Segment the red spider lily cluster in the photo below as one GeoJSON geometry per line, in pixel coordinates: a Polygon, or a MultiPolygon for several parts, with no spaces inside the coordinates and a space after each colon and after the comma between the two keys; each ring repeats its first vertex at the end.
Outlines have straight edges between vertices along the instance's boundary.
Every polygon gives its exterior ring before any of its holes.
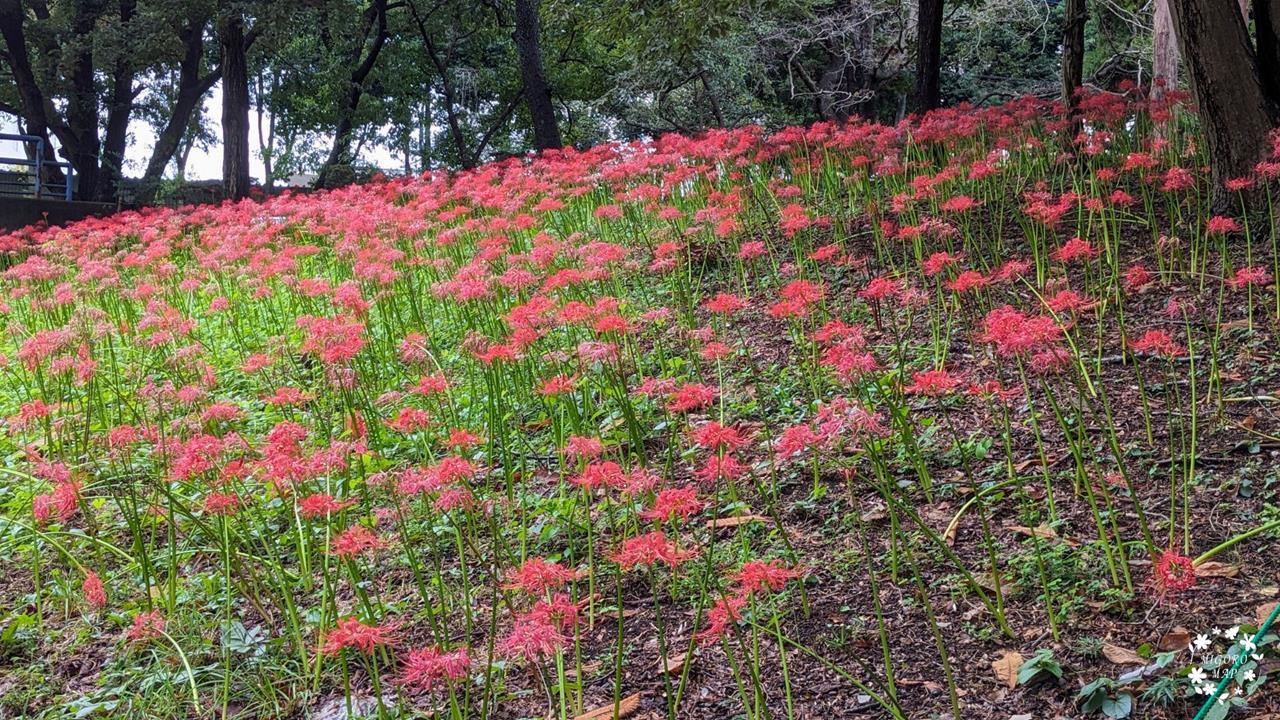
{"type": "MultiPolygon", "coordinates": [[[[892,126],[856,121],[767,131],[753,127],[513,158],[457,174],[438,172],[256,202],[139,211],[2,236],[0,402],[26,530],[64,539],[56,556],[39,544],[35,562],[75,567],[85,609],[123,609],[126,639],[142,643],[207,612],[183,583],[224,594],[209,621],[270,625],[309,680],[348,692],[352,666],[372,685],[386,674],[419,705],[453,717],[492,716],[508,686],[531,688],[555,674],[563,716],[584,709],[583,658],[626,655],[700,639],[728,662],[755,664],[740,679],[789,670],[758,651],[765,641],[791,651],[790,620],[811,610],[805,587],[834,579],[813,537],[872,538],[859,551],[893,555],[888,582],[921,586],[1008,572],[1007,555],[1041,549],[994,526],[1076,523],[1115,591],[1135,593],[1151,579],[1163,602],[1196,588],[1189,557],[1168,551],[1135,583],[1128,553],[1166,531],[1191,554],[1190,498],[1130,468],[1131,457],[1188,457],[1203,427],[1151,421],[1152,407],[1200,407],[1225,397],[1215,330],[1230,322],[1249,329],[1280,312],[1275,249],[1228,209],[1209,215],[1195,137],[1133,129],[1168,109],[1141,99],[1098,94],[1082,100],[1086,133],[1055,104],[1028,98],[997,107],[942,110],[892,126]],[[1020,490],[983,497],[982,517],[944,540],[914,509],[994,479],[1020,490]],[[984,552],[961,554],[945,549],[981,534],[984,552]],[[1183,362],[1192,374],[1193,401],[1177,388],[1183,362]],[[892,515],[882,526],[861,519],[874,505],[892,515]],[[1059,478],[1048,456],[1069,458],[1071,473],[1059,478]],[[962,567],[928,567],[925,556],[962,567]],[[1106,394],[1134,386],[1141,397],[1106,394]],[[1025,473],[1024,454],[1044,472],[1025,473]]],[[[955,591],[1010,638],[1002,597],[970,582],[955,591]]],[[[1280,174],[1280,155],[1232,185],[1240,193],[1270,188],[1280,174]]],[[[1019,614],[1056,629],[1061,608],[1050,601],[1019,614]]],[[[882,610],[865,585],[847,593],[864,617],[882,610]]],[[[1175,482],[1196,482],[1195,464],[1175,467],[1175,482]]],[[[223,652],[222,671],[233,678],[240,656],[223,652]]]]}

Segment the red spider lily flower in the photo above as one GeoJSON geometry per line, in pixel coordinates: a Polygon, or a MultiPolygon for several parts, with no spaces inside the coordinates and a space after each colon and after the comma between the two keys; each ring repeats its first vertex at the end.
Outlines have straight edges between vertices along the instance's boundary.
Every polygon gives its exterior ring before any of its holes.
{"type": "Polygon", "coordinates": [[[243,418],[244,412],[238,405],[234,405],[229,402],[215,402],[200,413],[200,421],[205,424],[216,423],[226,423],[243,418]]]}
{"type": "Polygon", "coordinates": [[[1242,228],[1237,221],[1229,217],[1215,215],[1209,219],[1206,225],[1206,232],[1210,235],[1224,235],[1236,232],[1240,232],[1242,228]]]}
{"type": "Polygon", "coordinates": [[[541,595],[549,590],[559,588],[579,578],[581,573],[573,569],[567,568],[554,561],[548,561],[542,558],[529,558],[518,568],[510,572],[506,589],[519,589],[531,595],[541,595]]]}
{"type": "Polygon", "coordinates": [[[1020,388],[1004,388],[998,380],[989,380],[982,383],[973,383],[969,385],[965,392],[969,395],[993,399],[1000,402],[1006,402],[1021,395],[1023,390],[1020,388]]]}
{"type": "Polygon", "coordinates": [[[760,593],[775,592],[784,588],[787,582],[802,575],[798,571],[787,567],[776,561],[765,561],[754,560],[745,562],[740,570],[732,576],[732,580],[738,584],[744,594],[749,595],[760,593]]]}
{"type": "Polygon", "coordinates": [[[1154,279],[1149,270],[1140,264],[1135,264],[1126,269],[1123,278],[1123,283],[1126,291],[1133,292],[1149,285],[1154,279]]]}
{"type": "Polygon", "coordinates": [[[685,413],[705,407],[714,402],[718,394],[718,388],[711,385],[696,383],[686,383],[674,389],[665,408],[671,413],[685,413]]]}
{"type": "Polygon", "coordinates": [[[732,482],[746,473],[750,469],[738,461],[736,457],[727,455],[713,455],[708,458],[702,468],[695,471],[694,476],[705,485],[709,487],[716,485],[721,481],[732,482]]]}
{"type": "Polygon", "coordinates": [[[1249,189],[1255,185],[1255,179],[1252,177],[1247,177],[1231,178],[1224,180],[1223,185],[1227,190],[1234,192],[1240,192],[1249,189]]]}
{"type": "Polygon", "coordinates": [[[320,651],[323,655],[336,655],[346,648],[353,648],[366,655],[373,653],[376,647],[394,645],[397,626],[394,622],[380,625],[372,625],[363,623],[353,616],[337,620],[335,628],[328,633],[320,651]]]}
{"type": "Polygon", "coordinates": [[[1253,286],[1265,286],[1270,282],[1271,278],[1266,269],[1261,266],[1240,268],[1228,282],[1231,287],[1238,289],[1253,286]]]}
{"type": "Polygon", "coordinates": [[[693,487],[665,488],[656,494],[652,507],[638,514],[643,519],[661,522],[669,521],[677,518],[682,521],[686,521],[704,508],[705,504],[698,499],[698,491],[693,487]]]}
{"type": "Polygon", "coordinates": [[[866,286],[858,292],[858,297],[866,301],[875,302],[896,296],[902,289],[901,282],[885,277],[877,277],[868,282],[866,286]]]}
{"type": "Polygon", "coordinates": [[[1079,237],[1073,237],[1052,253],[1053,258],[1061,262],[1067,263],[1079,259],[1089,260],[1097,256],[1101,252],[1087,241],[1079,237]]]}
{"type": "Polygon", "coordinates": [[[363,336],[364,324],[341,316],[323,317],[305,315],[297,318],[297,325],[307,334],[300,351],[313,355],[326,364],[338,364],[351,360],[363,349],[365,342],[363,336]]]}
{"type": "Polygon", "coordinates": [[[681,550],[668,540],[662,531],[658,530],[624,540],[618,552],[611,558],[625,570],[630,570],[638,565],[651,566],[660,561],[673,568],[677,567],[686,560],[697,555],[697,549],[681,550]]]}
{"type": "Polygon", "coordinates": [[[538,600],[526,616],[530,618],[536,618],[565,631],[571,630],[577,626],[579,612],[587,603],[586,599],[575,603],[567,593],[555,593],[548,599],[538,600]]]}
{"type": "Polygon", "coordinates": [[[600,456],[604,451],[603,442],[598,438],[593,438],[578,436],[570,436],[567,441],[564,450],[566,458],[578,460],[591,460],[600,456]]]}
{"type": "Polygon", "coordinates": [[[636,467],[624,474],[618,488],[623,493],[630,496],[636,496],[651,492],[660,484],[661,478],[653,471],[647,468],[636,467]]]}
{"type": "Polygon", "coordinates": [[[741,244],[737,254],[740,259],[749,260],[763,256],[767,253],[767,248],[764,242],[760,241],[749,241],[741,244]]]}
{"type": "Polygon", "coordinates": [[[948,199],[939,206],[940,210],[951,213],[964,213],[981,206],[981,202],[977,201],[970,197],[961,195],[948,199]]]}
{"type": "Polygon", "coordinates": [[[101,579],[96,572],[90,571],[86,573],[82,586],[82,594],[87,604],[92,608],[96,610],[100,610],[106,607],[108,601],[104,585],[101,579]]]}
{"type": "Polygon", "coordinates": [[[979,272],[972,270],[965,270],[959,274],[952,280],[945,283],[946,288],[959,293],[968,292],[981,289],[990,284],[990,280],[979,272]]]}
{"type": "Polygon", "coordinates": [[[1197,581],[1194,564],[1191,558],[1179,554],[1171,550],[1165,550],[1156,560],[1154,570],[1154,581],[1158,589],[1163,593],[1175,593],[1183,591],[1195,586],[1197,581]]]}
{"type": "Polygon", "coordinates": [[[818,362],[823,366],[831,369],[837,378],[844,382],[851,383],[855,382],[864,375],[878,369],[879,365],[873,353],[862,348],[864,344],[860,338],[842,341],[825,349],[818,362]]]}
{"type": "Polygon", "coordinates": [[[808,424],[798,424],[787,427],[780,435],[774,446],[775,451],[781,458],[787,458],[798,454],[807,449],[817,447],[821,442],[821,438],[808,424]]]}
{"type": "Polygon", "coordinates": [[[59,523],[66,525],[79,509],[81,482],[72,480],[65,480],[55,485],[54,490],[50,493],[34,496],[32,503],[33,516],[42,525],[48,522],[51,516],[56,516],[59,523]]]}
{"type": "Polygon", "coordinates": [[[569,640],[562,632],[545,617],[537,616],[525,616],[516,620],[510,632],[500,643],[500,651],[508,657],[521,658],[530,662],[554,655],[564,649],[569,640]]]}
{"type": "Polygon", "coordinates": [[[330,554],[339,557],[352,558],[367,551],[389,548],[389,543],[376,535],[368,528],[363,525],[355,524],[334,538],[331,543],[330,554]]]}
{"type": "Polygon", "coordinates": [[[1090,299],[1071,289],[1064,289],[1044,299],[1044,303],[1055,313],[1062,313],[1069,312],[1074,313],[1090,309],[1096,305],[1090,299]]]}
{"type": "Polygon", "coordinates": [[[234,514],[239,508],[241,504],[241,499],[234,494],[220,493],[214,492],[205,496],[203,503],[203,508],[206,514],[215,515],[228,516],[234,514]]]}
{"type": "Polygon", "coordinates": [[[538,390],[539,395],[546,397],[553,397],[564,394],[573,392],[576,388],[577,377],[572,376],[560,375],[548,379],[543,382],[538,390]]]}
{"type": "Polygon", "coordinates": [[[296,407],[304,404],[314,399],[314,395],[295,388],[286,386],[277,388],[273,394],[262,398],[264,403],[271,406],[280,407],[296,407]]]}
{"type": "Polygon", "coordinates": [[[460,508],[469,508],[475,506],[475,497],[469,488],[452,486],[441,490],[432,504],[433,508],[441,512],[447,512],[460,508]]]}
{"type": "Polygon", "coordinates": [[[1186,350],[1173,340],[1169,333],[1163,330],[1149,330],[1137,339],[1130,342],[1131,349],[1137,353],[1162,356],[1169,358],[1181,356],[1186,354],[1186,350]]]}
{"type": "Polygon", "coordinates": [[[317,493],[298,499],[297,504],[299,515],[306,519],[316,519],[337,513],[355,504],[355,500],[338,500],[329,494],[317,493]]]}
{"type": "Polygon", "coordinates": [[[835,342],[849,342],[851,347],[861,347],[865,346],[864,328],[860,325],[849,325],[841,320],[837,319],[829,321],[813,333],[813,340],[820,344],[829,344],[835,342]]]}
{"type": "Polygon", "coordinates": [[[741,620],[742,610],[747,602],[747,597],[743,595],[732,595],[716,601],[708,611],[706,616],[707,626],[695,636],[702,642],[709,642],[723,637],[733,624],[741,620]]]}
{"type": "Polygon", "coordinates": [[[730,426],[726,427],[715,421],[708,421],[691,432],[694,442],[701,447],[712,450],[723,450],[732,451],[744,446],[748,442],[737,428],[730,426]]]}
{"type": "Polygon", "coordinates": [[[450,386],[448,379],[442,375],[428,375],[420,378],[417,384],[410,389],[412,393],[424,396],[440,394],[446,394],[450,386]]]}
{"type": "Polygon", "coordinates": [[[904,389],[906,393],[916,395],[923,395],[931,397],[937,397],[951,393],[962,384],[963,379],[944,370],[936,369],[919,372],[913,372],[912,383],[904,389]]]}
{"type": "Polygon", "coordinates": [[[929,257],[923,261],[921,266],[925,275],[931,277],[939,274],[949,267],[957,265],[962,260],[962,255],[954,255],[948,252],[942,251],[934,253],[929,257]]]}
{"type": "Polygon", "coordinates": [[[611,461],[593,462],[587,465],[580,474],[569,479],[570,483],[589,491],[593,491],[603,487],[616,487],[622,483],[624,472],[618,463],[611,461]]]}
{"type": "Polygon", "coordinates": [[[651,378],[644,378],[639,386],[632,390],[631,393],[636,396],[653,397],[673,394],[676,390],[677,384],[675,380],[667,378],[651,378]]]}
{"type": "Polygon", "coordinates": [[[736,295],[726,292],[722,292],[703,302],[703,306],[708,312],[725,315],[733,315],[747,306],[747,303],[736,295]]]}
{"type": "Polygon", "coordinates": [[[1006,305],[991,310],[984,319],[982,332],[980,336],[982,340],[996,345],[997,353],[1003,356],[1023,355],[1041,350],[1056,343],[1060,339],[1062,332],[1061,328],[1054,319],[1046,316],[1028,316],[1016,310],[1012,306],[1006,305]]]}
{"type": "Polygon", "coordinates": [[[467,678],[471,664],[468,648],[464,646],[447,652],[438,647],[427,647],[410,649],[401,660],[402,669],[397,681],[399,685],[413,692],[428,692],[440,684],[449,684],[467,678]]]}
{"type": "Polygon", "coordinates": [[[131,626],[126,633],[126,638],[131,641],[138,642],[161,637],[165,630],[167,624],[166,619],[158,609],[153,611],[138,613],[133,617],[131,626]]]}
{"type": "Polygon", "coordinates": [[[451,448],[464,449],[479,445],[484,442],[484,438],[480,435],[462,428],[452,428],[449,433],[445,441],[445,445],[451,448]]]}
{"type": "Polygon", "coordinates": [[[724,343],[712,341],[705,344],[699,351],[699,355],[704,361],[713,362],[727,358],[733,354],[733,348],[724,343]]]}
{"type": "Polygon", "coordinates": [[[993,273],[990,279],[995,282],[1002,283],[1010,282],[1025,275],[1030,269],[1030,263],[1024,260],[1014,259],[1005,262],[997,271],[993,273]]]}

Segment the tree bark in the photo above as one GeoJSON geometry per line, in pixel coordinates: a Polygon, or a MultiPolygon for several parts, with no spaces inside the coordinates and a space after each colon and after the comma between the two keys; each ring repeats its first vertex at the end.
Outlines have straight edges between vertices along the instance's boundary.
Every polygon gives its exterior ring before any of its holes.
{"type": "Polygon", "coordinates": [[[1269,150],[1267,136],[1280,118],[1280,109],[1274,99],[1268,97],[1259,74],[1259,64],[1242,16],[1235,9],[1235,0],[1171,0],[1170,7],[1177,37],[1199,113],[1210,156],[1215,207],[1220,210],[1228,209],[1232,196],[1222,185],[1225,180],[1251,175],[1256,163],[1264,158],[1269,150]]]}
{"type": "Polygon", "coordinates": [[[98,199],[99,161],[101,148],[98,134],[99,98],[95,82],[92,35],[104,4],[100,2],[73,2],[74,12],[71,22],[72,31],[76,39],[75,48],[68,64],[70,87],[65,116],[70,135],[74,137],[74,144],[63,143],[64,149],[78,175],[76,190],[78,197],[85,199],[98,199]]]}
{"type": "Polygon", "coordinates": [[[358,65],[352,70],[339,112],[334,141],[329,155],[319,172],[316,182],[317,187],[325,187],[332,167],[349,161],[351,139],[356,112],[363,93],[364,84],[376,65],[378,57],[388,38],[387,21],[388,0],[373,0],[368,8],[361,46],[361,51],[366,40],[373,34],[372,44],[362,60],[357,55],[358,65]]]}
{"type": "Polygon", "coordinates": [[[1169,8],[1170,0],[1155,0],[1155,6],[1153,22],[1153,79],[1151,97],[1157,100],[1161,99],[1167,91],[1176,90],[1178,79],[1179,57],[1172,17],[1169,8]]]}
{"type": "Polygon", "coordinates": [[[219,19],[219,40],[221,51],[223,158],[223,187],[225,199],[237,200],[247,196],[250,189],[249,154],[249,116],[250,106],[248,86],[247,51],[243,16],[236,12],[229,12],[219,19]]]}
{"type": "Polygon", "coordinates": [[[216,68],[203,78],[200,73],[204,52],[204,32],[208,21],[208,17],[198,17],[185,22],[180,32],[185,54],[179,64],[178,93],[167,122],[158,135],[137,193],[137,201],[141,204],[152,203],[165,170],[179,148],[195,111],[200,105],[205,95],[221,77],[221,68],[216,68]]]}
{"type": "Polygon", "coordinates": [[[1253,17],[1255,26],[1259,72],[1265,88],[1273,103],[1280,105],[1280,0],[1253,0],[1253,17]]]}
{"type": "Polygon", "coordinates": [[[530,114],[535,146],[538,150],[556,149],[563,146],[552,103],[550,88],[544,72],[540,46],[540,33],[537,0],[515,0],[515,26],[513,37],[517,50],[524,89],[524,97],[530,114]]]}
{"type": "Polygon", "coordinates": [[[1083,82],[1083,65],[1085,46],[1085,28],[1087,20],[1087,9],[1085,0],[1066,0],[1064,11],[1064,28],[1061,72],[1062,88],[1062,98],[1070,112],[1074,112],[1078,104],[1078,91],[1083,82]]]}
{"type": "MultiPolygon", "coordinates": [[[[10,71],[17,87],[21,114],[28,134],[36,135],[43,140],[46,153],[45,159],[53,161],[53,148],[49,134],[50,120],[45,107],[46,100],[36,81],[27,48],[24,27],[24,14],[20,0],[0,0],[0,33],[3,37],[7,51],[10,71]]],[[[62,184],[65,180],[63,173],[54,167],[42,172],[42,181],[62,184]]]]}
{"type": "MultiPolygon", "coordinates": [[[[102,148],[101,175],[99,182],[98,195],[101,200],[108,201],[115,199],[123,173],[124,156],[127,148],[127,132],[136,93],[133,84],[135,71],[130,52],[122,52],[115,61],[112,76],[112,88],[107,110],[107,118],[102,148]]],[[[119,17],[122,31],[128,33],[136,10],[136,0],[119,0],[119,17]]]]}
{"type": "Polygon", "coordinates": [[[926,112],[939,107],[941,103],[940,82],[941,54],[941,40],[943,21],[944,0],[918,0],[916,84],[913,103],[915,111],[926,112]]]}

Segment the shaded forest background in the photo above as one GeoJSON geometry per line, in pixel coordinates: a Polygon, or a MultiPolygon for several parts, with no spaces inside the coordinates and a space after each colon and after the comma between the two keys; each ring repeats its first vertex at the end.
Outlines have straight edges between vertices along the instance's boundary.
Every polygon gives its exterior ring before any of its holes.
{"type": "MultiPolygon", "coordinates": [[[[937,105],[998,103],[1023,94],[1070,97],[1079,85],[1104,90],[1150,84],[1153,72],[1175,78],[1177,57],[1165,0],[787,0],[735,2],[727,0],[305,0],[0,0],[4,40],[0,82],[0,112],[11,115],[25,132],[51,139],[76,169],[81,197],[111,200],[119,197],[124,153],[139,128],[148,125],[156,138],[135,191],[141,203],[164,197],[167,179],[182,180],[193,147],[222,147],[225,195],[242,198],[257,183],[269,190],[290,174],[315,173],[317,185],[336,185],[366,176],[373,169],[360,159],[375,147],[395,158],[398,173],[462,167],[529,151],[754,124],[771,127],[856,117],[892,122],[937,105]],[[249,178],[249,156],[260,158],[266,177],[249,178]],[[221,88],[219,109],[206,102],[215,87],[221,88]]],[[[1245,0],[1243,21],[1259,15],[1245,0]]]]}

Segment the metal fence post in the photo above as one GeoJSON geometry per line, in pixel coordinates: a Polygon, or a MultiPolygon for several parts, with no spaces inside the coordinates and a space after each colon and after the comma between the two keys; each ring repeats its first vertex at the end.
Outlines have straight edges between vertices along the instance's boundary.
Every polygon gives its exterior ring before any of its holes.
{"type": "Polygon", "coordinates": [[[44,162],[43,158],[44,144],[43,139],[36,140],[36,150],[35,154],[36,158],[35,177],[35,197],[40,198],[42,194],[42,173],[44,162]]]}

